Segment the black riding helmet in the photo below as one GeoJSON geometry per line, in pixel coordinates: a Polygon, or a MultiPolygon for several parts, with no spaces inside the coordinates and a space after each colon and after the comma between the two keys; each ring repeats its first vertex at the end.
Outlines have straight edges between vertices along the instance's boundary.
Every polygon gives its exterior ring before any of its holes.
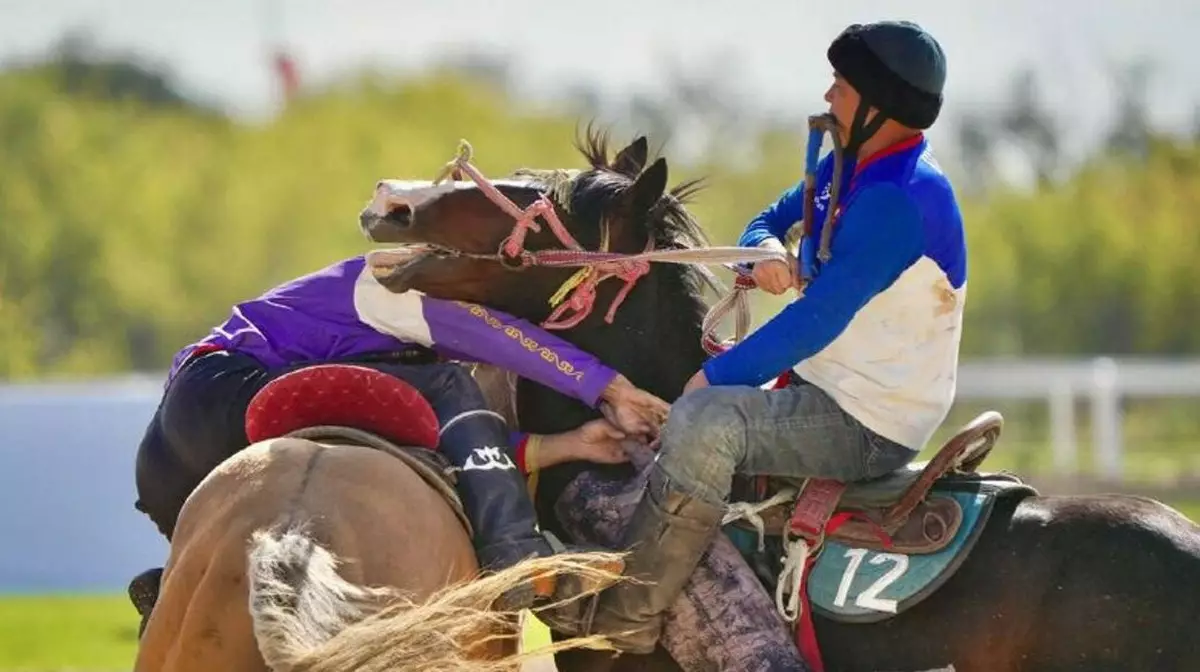
{"type": "Polygon", "coordinates": [[[845,29],[830,45],[827,56],[832,66],[862,97],[850,129],[849,140],[846,149],[852,157],[866,140],[875,134],[887,118],[914,129],[925,129],[933,124],[941,110],[946,73],[946,59],[942,48],[932,36],[915,23],[904,21],[884,21],[864,25],[854,24],[845,29]],[[870,107],[876,107],[880,112],[866,125],[866,115],[870,107]]]}

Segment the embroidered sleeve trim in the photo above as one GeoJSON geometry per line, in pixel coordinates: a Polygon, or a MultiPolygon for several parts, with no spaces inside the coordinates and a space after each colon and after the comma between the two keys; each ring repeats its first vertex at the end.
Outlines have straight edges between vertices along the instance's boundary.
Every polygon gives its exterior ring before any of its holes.
{"type": "Polygon", "coordinates": [[[501,332],[506,336],[519,343],[530,352],[537,353],[543,360],[552,365],[561,373],[578,381],[583,381],[584,371],[576,368],[571,362],[563,358],[551,348],[542,345],[533,339],[527,336],[517,327],[503,322],[489,313],[486,309],[478,305],[456,300],[457,304],[473,316],[481,319],[489,326],[501,332]]]}

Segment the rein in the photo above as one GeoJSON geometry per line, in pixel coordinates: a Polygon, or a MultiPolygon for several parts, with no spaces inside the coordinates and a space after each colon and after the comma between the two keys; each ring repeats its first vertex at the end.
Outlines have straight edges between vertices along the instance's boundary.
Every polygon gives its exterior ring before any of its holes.
{"type": "MultiPolygon", "coordinates": [[[[844,150],[837,132],[838,123],[831,113],[808,116],[809,136],[807,143],[805,165],[805,195],[803,205],[803,219],[792,230],[800,229],[795,243],[798,248],[802,246],[804,239],[811,238],[815,220],[816,188],[816,175],[819,162],[819,153],[825,132],[830,134],[833,144],[833,156],[834,166],[830,186],[829,212],[826,218],[826,224],[822,230],[816,257],[822,263],[828,262],[832,257],[830,250],[832,234],[835,222],[834,213],[838,206],[843,172],[844,150]]],[[[800,271],[802,285],[812,281],[811,269],[801,263],[800,271]]],[[[793,236],[790,230],[788,237],[793,236]]]]}
{"type": "MultiPolygon", "coordinates": [[[[749,331],[750,313],[746,292],[757,286],[749,272],[738,264],[777,260],[794,265],[795,259],[791,252],[733,246],[721,246],[690,249],[655,249],[652,235],[642,253],[630,254],[609,252],[609,226],[606,219],[602,223],[600,250],[590,251],[583,248],[563,224],[552,199],[544,192],[529,206],[522,209],[506,196],[472,163],[473,149],[466,140],[460,140],[456,156],[443,167],[433,183],[437,185],[447,179],[461,180],[465,174],[487,198],[516,221],[513,229],[494,254],[472,253],[437,244],[408,245],[394,250],[374,250],[372,256],[386,259],[389,254],[407,255],[412,248],[419,247],[438,257],[495,261],[514,271],[536,266],[551,267],[578,267],[579,271],[569,277],[548,300],[554,311],[540,326],[548,330],[565,330],[576,326],[594,310],[599,284],[614,277],[624,283],[606,312],[605,321],[611,325],[618,309],[640,279],[649,273],[651,263],[665,263],[724,266],[735,273],[734,286],[707,312],[702,325],[702,345],[709,354],[717,354],[731,345],[716,338],[717,327],[730,312],[735,312],[735,333],[731,343],[739,343],[749,331]],[[564,249],[529,250],[524,247],[527,233],[542,231],[537,218],[544,220],[564,249]]],[[[836,134],[836,121],[827,115],[809,117],[810,134],[806,164],[806,204],[801,237],[811,234],[812,211],[815,198],[815,165],[821,142],[820,134],[827,130],[835,137],[835,163],[840,167],[841,153],[836,134]]],[[[826,226],[821,241],[822,259],[827,261],[831,227],[826,226]]],[[[706,270],[710,283],[724,291],[723,283],[706,270]]],[[[840,171],[836,171],[833,190],[837,194],[840,171]]]]}

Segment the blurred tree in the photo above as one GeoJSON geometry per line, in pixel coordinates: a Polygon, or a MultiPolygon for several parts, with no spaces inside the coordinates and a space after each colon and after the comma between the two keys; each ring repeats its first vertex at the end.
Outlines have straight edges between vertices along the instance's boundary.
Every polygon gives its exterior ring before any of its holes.
{"type": "Polygon", "coordinates": [[[1061,159],[1057,124],[1042,102],[1034,71],[1021,71],[1014,79],[1007,108],[1001,113],[999,124],[1005,138],[1023,148],[1029,157],[1040,185],[1048,185],[1055,177],[1061,159]]]}
{"type": "MultiPolygon", "coordinates": [[[[380,177],[429,178],[451,157],[460,136],[472,141],[481,170],[495,178],[522,166],[581,167],[570,142],[581,120],[578,114],[523,107],[501,87],[445,69],[401,83],[377,76],[349,79],[307,92],[271,122],[242,125],[172,101],[171,95],[80,96],[53,69],[26,66],[0,75],[0,377],[93,374],[131,369],[162,370],[178,348],[202,335],[236,303],[272,285],[367,248],[354,218],[380,177]]],[[[1187,316],[1200,301],[1200,235],[1192,224],[1200,203],[1200,147],[1150,134],[1144,159],[1113,154],[1094,157],[1077,174],[1029,194],[1008,193],[998,185],[963,200],[971,252],[964,352],[969,355],[1035,353],[1194,353],[1200,350],[1200,335],[1187,316]]],[[[732,162],[726,148],[712,144],[690,165],[668,146],[673,181],[705,174],[711,179],[693,209],[717,244],[731,244],[749,219],[801,177],[803,137],[785,122],[752,135],[752,163],[732,162]]],[[[988,148],[1002,129],[1031,145],[1053,129],[1027,82],[1001,124],[986,117],[964,124],[985,172],[988,148]]],[[[647,95],[640,100],[656,148],[676,128],[671,106],[647,95]]],[[[758,297],[757,322],[767,318],[784,300],[758,297]]],[[[1047,178],[1057,163],[1056,149],[1040,159],[1047,178]]],[[[698,111],[712,93],[682,96],[698,111]]]]}
{"type": "Polygon", "coordinates": [[[1109,151],[1144,159],[1149,151],[1152,131],[1148,108],[1148,93],[1154,69],[1150,61],[1140,60],[1120,67],[1115,67],[1111,77],[1115,91],[1115,121],[1107,136],[1106,143],[1109,151]]]}
{"type": "Polygon", "coordinates": [[[135,100],[153,107],[186,108],[210,114],[218,114],[215,108],[203,104],[184,95],[177,87],[166,70],[129,55],[104,53],[86,31],[74,30],[67,33],[50,48],[47,53],[29,62],[12,65],[7,68],[10,72],[22,72],[44,76],[63,91],[76,96],[109,100],[135,100]]]}
{"type": "Polygon", "coordinates": [[[956,127],[957,144],[963,169],[965,181],[963,192],[969,194],[977,194],[983,192],[995,175],[993,152],[996,130],[985,115],[979,112],[970,112],[958,117],[956,127]]]}

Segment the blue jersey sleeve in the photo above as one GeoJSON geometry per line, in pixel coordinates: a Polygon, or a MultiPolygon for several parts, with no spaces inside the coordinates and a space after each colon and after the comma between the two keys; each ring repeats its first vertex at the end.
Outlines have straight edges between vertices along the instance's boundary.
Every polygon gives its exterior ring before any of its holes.
{"type": "Polygon", "coordinates": [[[831,243],[831,258],[805,290],[805,296],[791,303],[765,325],[730,350],[709,360],[703,368],[711,385],[760,385],[820,351],[841,334],[857,312],[878,293],[890,286],[901,273],[921,257],[925,246],[922,219],[916,206],[900,188],[891,184],[879,184],[864,188],[844,209],[831,243]]]}

